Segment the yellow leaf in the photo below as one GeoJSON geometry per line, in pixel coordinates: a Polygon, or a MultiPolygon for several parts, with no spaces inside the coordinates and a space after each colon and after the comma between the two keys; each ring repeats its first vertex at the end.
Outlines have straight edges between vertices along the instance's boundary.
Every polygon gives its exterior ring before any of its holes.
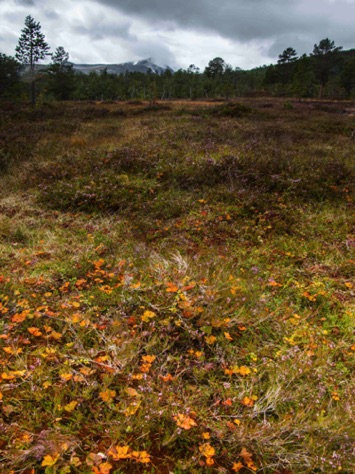
{"type": "Polygon", "coordinates": [[[3,398],[3,395],[0,391],[0,400],[4,399],[3,398]]]}
{"type": "Polygon", "coordinates": [[[16,371],[12,371],[12,374],[15,376],[24,376],[26,372],[25,370],[18,370],[16,371]]]}
{"type": "Polygon", "coordinates": [[[79,369],[80,373],[86,376],[88,376],[92,375],[97,371],[94,369],[92,369],[88,367],[83,367],[79,369]]]}
{"type": "Polygon", "coordinates": [[[204,457],[210,458],[215,455],[215,449],[208,443],[202,444],[204,445],[199,446],[199,450],[204,457]]]}
{"type": "Polygon", "coordinates": [[[139,402],[135,402],[131,404],[126,408],[125,413],[126,416],[132,416],[136,413],[139,408],[141,404],[140,400],[139,402]]]}
{"type": "Polygon", "coordinates": [[[70,413],[71,412],[75,409],[78,403],[79,402],[73,401],[68,404],[64,406],[64,410],[70,413]]]}
{"type": "Polygon", "coordinates": [[[196,422],[190,417],[187,415],[181,414],[179,414],[173,417],[177,424],[177,426],[186,430],[188,430],[192,428],[193,426],[197,426],[196,422]]]}
{"type": "Polygon", "coordinates": [[[214,459],[210,457],[206,458],[206,465],[208,466],[212,466],[214,463],[214,459]]]}
{"type": "Polygon", "coordinates": [[[134,397],[138,397],[141,395],[133,388],[129,387],[125,389],[126,393],[130,396],[134,397]]]}
{"type": "Polygon", "coordinates": [[[224,332],[224,335],[227,340],[232,341],[233,339],[228,332],[224,332]]]}
{"type": "Polygon", "coordinates": [[[145,362],[150,364],[155,361],[156,357],[157,356],[149,355],[145,355],[147,356],[142,356],[142,360],[145,362]]]}
{"type": "Polygon", "coordinates": [[[214,344],[216,340],[216,337],[212,335],[211,336],[205,337],[205,342],[206,340],[207,344],[214,344]]]}
{"type": "Polygon", "coordinates": [[[149,322],[152,318],[156,317],[156,314],[154,312],[147,310],[146,310],[141,317],[141,320],[144,322],[149,322]]]}
{"type": "Polygon", "coordinates": [[[72,465],[75,467],[79,467],[82,463],[78,457],[75,456],[71,458],[70,463],[72,465]]]}
{"type": "Polygon", "coordinates": [[[233,421],[238,427],[241,423],[242,422],[238,419],[234,419],[233,421]]]}
{"type": "Polygon", "coordinates": [[[206,440],[211,438],[211,436],[209,432],[203,432],[202,434],[202,438],[206,440]]]}
{"type": "Polygon", "coordinates": [[[49,466],[47,467],[51,467],[55,465],[59,458],[59,454],[55,454],[54,456],[48,455],[44,456],[43,460],[41,465],[44,467],[49,466]]]}
{"type": "Polygon", "coordinates": [[[73,378],[73,374],[71,373],[64,373],[60,374],[60,376],[63,381],[68,381],[72,379],[73,378]]]}

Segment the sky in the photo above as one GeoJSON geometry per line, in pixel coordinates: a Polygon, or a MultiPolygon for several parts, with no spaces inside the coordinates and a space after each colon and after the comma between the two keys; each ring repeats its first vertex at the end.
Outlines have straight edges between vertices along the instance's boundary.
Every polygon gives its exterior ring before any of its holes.
{"type": "Polygon", "coordinates": [[[247,69],[277,62],[278,56],[288,47],[294,47],[299,55],[312,52],[314,45],[324,38],[329,38],[345,49],[355,48],[355,0],[0,0],[0,52],[9,55],[13,55],[27,15],[31,15],[40,25],[52,52],[61,45],[69,52],[71,61],[78,64],[109,64],[140,60],[151,56],[158,65],[168,65],[174,69],[188,68],[192,63],[203,70],[212,58],[221,57],[233,67],[247,69]]]}

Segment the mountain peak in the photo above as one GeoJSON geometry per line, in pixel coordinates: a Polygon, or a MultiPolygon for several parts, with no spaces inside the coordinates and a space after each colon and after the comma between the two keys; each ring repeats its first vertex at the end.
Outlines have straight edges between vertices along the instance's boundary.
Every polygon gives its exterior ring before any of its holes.
{"type": "Polygon", "coordinates": [[[74,64],[73,69],[78,72],[86,74],[93,72],[100,74],[105,70],[109,73],[114,74],[123,74],[127,72],[136,72],[147,73],[150,71],[157,74],[161,74],[168,70],[172,71],[173,73],[173,69],[166,65],[162,66],[158,65],[154,62],[154,58],[150,57],[140,60],[115,64],[97,64],[93,65],[85,64],[74,64]]]}

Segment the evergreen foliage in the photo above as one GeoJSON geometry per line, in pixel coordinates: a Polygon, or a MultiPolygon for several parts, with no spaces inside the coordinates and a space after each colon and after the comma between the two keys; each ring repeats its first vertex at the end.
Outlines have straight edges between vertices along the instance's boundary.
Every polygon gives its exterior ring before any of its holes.
{"type": "Polygon", "coordinates": [[[40,60],[44,60],[50,48],[45,41],[45,36],[41,31],[41,27],[40,23],[35,21],[29,14],[25,20],[25,26],[22,30],[22,33],[19,39],[18,44],[15,49],[16,51],[16,58],[21,64],[30,66],[31,74],[31,102],[34,106],[36,101],[35,80],[35,66],[40,60]]]}
{"type": "MultiPolygon", "coordinates": [[[[69,61],[69,53],[60,45],[51,56],[52,62],[41,75],[42,80],[36,85],[41,87],[42,94],[49,99],[64,100],[148,100],[153,103],[157,100],[182,99],[229,99],[242,96],[269,95],[276,96],[294,96],[300,98],[323,96],[341,98],[351,98],[355,91],[355,50],[342,51],[342,47],[336,46],[333,40],[326,38],[315,44],[312,53],[299,56],[295,49],[289,45],[279,56],[276,64],[266,65],[249,70],[244,70],[228,65],[223,58],[217,57],[211,60],[202,72],[193,63],[186,69],[180,69],[174,72],[168,69],[160,75],[150,70],[146,74],[142,72],[126,72],[120,75],[113,74],[105,70],[100,73],[93,72],[89,74],[78,73],[69,61]]],[[[35,82],[37,78],[35,74],[35,65],[48,55],[49,48],[41,31],[41,25],[28,15],[16,51],[16,58],[22,64],[30,67],[32,88],[31,99],[35,105],[35,82]]],[[[0,59],[0,76],[4,68],[15,64],[2,55],[0,59]]],[[[6,81],[2,81],[0,95],[3,95],[3,90],[8,87],[6,81]]]]}
{"type": "Polygon", "coordinates": [[[0,97],[11,96],[14,92],[16,87],[19,83],[19,64],[13,57],[0,53],[0,97]]]}

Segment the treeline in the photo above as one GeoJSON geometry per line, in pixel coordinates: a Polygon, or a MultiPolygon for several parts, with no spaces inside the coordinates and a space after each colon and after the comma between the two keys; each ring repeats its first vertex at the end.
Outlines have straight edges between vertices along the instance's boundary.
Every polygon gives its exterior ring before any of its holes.
{"type": "Polygon", "coordinates": [[[212,59],[203,71],[191,64],[188,69],[181,69],[173,73],[168,70],[162,74],[130,72],[120,75],[111,74],[106,71],[99,74],[93,72],[87,75],[73,71],[73,66],[69,61],[69,55],[61,46],[51,55],[51,65],[41,68],[37,62],[49,55],[49,46],[45,42],[38,23],[28,16],[17,47],[15,58],[0,53],[0,97],[21,100],[27,100],[29,92],[33,104],[40,98],[47,100],[127,100],[143,99],[152,101],[174,99],[227,98],[258,95],[289,96],[302,98],[311,97],[355,98],[355,49],[344,51],[327,38],[314,45],[312,53],[299,57],[293,48],[289,47],[280,54],[277,64],[246,70],[231,67],[220,57],[212,59]]]}

